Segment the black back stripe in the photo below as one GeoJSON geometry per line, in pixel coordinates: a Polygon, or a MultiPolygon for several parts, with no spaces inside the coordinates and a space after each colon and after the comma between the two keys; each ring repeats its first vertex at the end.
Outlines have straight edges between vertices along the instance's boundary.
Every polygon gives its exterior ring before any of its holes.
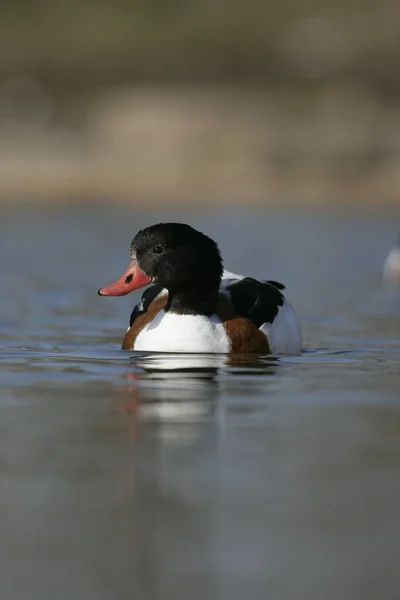
{"type": "Polygon", "coordinates": [[[155,299],[162,290],[162,286],[156,284],[151,286],[144,291],[142,295],[141,300],[133,309],[131,314],[129,323],[130,327],[131,327],[137,317],[141,315],[147,311],[150,305],[155,299]]]}

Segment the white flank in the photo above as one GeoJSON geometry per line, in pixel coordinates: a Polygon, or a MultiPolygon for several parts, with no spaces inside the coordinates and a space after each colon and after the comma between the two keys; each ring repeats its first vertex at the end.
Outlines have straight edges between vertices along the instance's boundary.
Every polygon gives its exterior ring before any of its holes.
{"type": "Polygon", "coordinates": [[[265,323],[259,328],[267,337],[272,354],[297,354],[301,353],[303,340],[301,326],[297,315],[290,303],[285,299],[283,305],[279,307],[278,313],[272,323],[265,323]]]}
{"type": "Polygon", "coordinates": [[[156,317],[138,334],[134,346],[134,350],[145,351],[172,352],[211,353],[225,353],[230,351],[230,342],[220,318],[215,315],[208,317],[197,315],[183,315],[160,311],[156,317]]]}

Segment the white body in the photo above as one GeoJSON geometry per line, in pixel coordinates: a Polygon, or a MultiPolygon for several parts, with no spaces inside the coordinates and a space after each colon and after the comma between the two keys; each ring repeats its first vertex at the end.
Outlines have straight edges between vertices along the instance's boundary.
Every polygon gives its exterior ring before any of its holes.
{"type": "Polygon", "coordinates": [[[141,330],[135,341],[134,350],[143,351],[174,352],[205,353],[226,353],[230,351],[230,342],[221,319],[217,316],[207,317],[199,315],[183,315],[166,312],[162,310],[152,321],[141,330]]]}

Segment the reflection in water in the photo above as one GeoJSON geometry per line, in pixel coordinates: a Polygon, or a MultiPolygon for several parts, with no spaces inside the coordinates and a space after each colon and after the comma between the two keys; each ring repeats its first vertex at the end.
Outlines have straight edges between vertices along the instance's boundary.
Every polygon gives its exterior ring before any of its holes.
{"type": "MultiPolygon", "coordinates": [[[[393,589],[395,560],[393,551],[397,542],[398,528],[393,520],[396,513],[395,474],[399,467],[397,410],[367,409],[350,405],[344,410],[340,407],[307,407],[303,400],[297,407],[272,410],[266,420],[249,421],[247,414],[241,412],[239,421],[232,420],[232,412],[215,411],[211,418],[189,421],[173,419],[143,419],[141,433],[134,441],[133,484],[136,545],[140,547],[136,567],[148,594],[163,598],[162,590],[169,589],[171,598],[196,598],[244,598],[248,592],[255,598],[264,598],[266,589],[277,589],[274,598],[285,600],[336,598],[335,594],[326,594],[326,586],[335,590],[337,572],[346,584],[341,597],[350,600],[360,598],[372,600],[379,588],[373,573],[380,579],[381,565],[377,564],[382,548],[386,548],[390,569],[385,568],[388,590],[393,589]],[[389,512],[383,519],[382,510],[389,512]]],[[[156,402],[166,382],[166,401],[184,401],[180,388],[166,377],[157,381],[139,380],[139,396],[142,402],[156,402]]],[[[198,379],[198,403],[213,398],[216,406],[226,403],[222,380],[198,379]]],[[[247,396],[246,401],[250,410],[254,407],[255,399],[247,396]]]]}
{"type": "Polygon", "coordinates": [[[204,354],[170,353],[153,353],[149,354],[135,356],[133,360],[136,366],[142,369],[151,377],[157,378],[158,374],[163,379],[168,372],[172,378],[175,374],[179,378],[185,374],[189,377],[199,378],[203,377],[208,378],[214,376],[221,367],[226,363],[227,357],[222,354],[204,354]]]}
{"type": "MultiPolygon", "coordinates": [[[[400,423],[399,398],[399,297],[381,288],[382,259],[397,228],[395,218],[363,219],[360,214],[345,219],[315,214],[256,217],[230,209],[211,220],[193,213],[176,216],[214,234],[238,271],[281,278],[289,285],[304,319],[308,348],[322,348],[293,358],[149,355],[119,351],[119,331],[128,311],[128,303],[95,303],[92,291],[99,286],[98,273],[92,266],[100,260],[105,277],[111,276],[121,262],[120,240],[131,235],[132,210],[95,209],[60,212],[2,209],[0,245],[3,257],[1,308],[0,465],[0,598],[7,600],[133,600],[241,600],[245,598],[283,600],[369,600],[398,598],[400,423]],[[26,270],[26,258],[33,247],[36,255],[26,270]]],[[[135,229],[155,221],[154,215],[137,214],[135,229]]],[[[165,219],[171,219],[171,206],[166,207],[165,219]]]]}
{"type": "Polygon", "coordinates": [[[195,354],[154,353],[135,356],[131,359],[136,371],[128,373],[126,377],[131,384],[128,388],[132,398],[121,407],[124,412],[129,412],[144,420],[159,419],[177,421],[198,421],[215,415],[221,408],[218,404],[218,398],[221,392],[221,381],[219,376],[222,372],[240,375],[273,375],[277,371],[279,364],[276,358],[250,355],[195,354]],[[144,372],[138,373],[138,368],[144,372]]]}
{"type": "Polygon", "coordinates": [[[252,374],[256,372],[264,374],[270,374],[274,373],[278,364],[278,358],[271,356],[266,357],[255,354],[238,354],[230,355],[220,354],[156,353],[142,355],[138,354],[132,359],[136,367],[142,368],[149,377],[157,377],[158,373],[162,379],[168,372],[172,377],[175,375],[179,378],[185,374],[190,378],[208,378],[216,375],[218,371],[225,368],[234,367],[233,373],[238,372],[236,368],[242,367],[240,372],[252,374]]]}

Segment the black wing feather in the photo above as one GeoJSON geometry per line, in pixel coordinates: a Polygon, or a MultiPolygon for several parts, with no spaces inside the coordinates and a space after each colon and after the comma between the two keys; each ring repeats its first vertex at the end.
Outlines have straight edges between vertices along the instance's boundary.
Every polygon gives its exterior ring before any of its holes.
{"type": "Polygon", "coordinates": [[[249,277],[247,277],[239,281],[230,285],[226,288],[230,295],[232,303],[238,315],[247,318],[251,321],[258,327],[265,323],[272,323],[284,301],[284,296],[279,289],[284,289],[284,286],[278,282],[268,281],[261,282],[249,277]]]}
{"type": "Polygon", "coordinates": [[[272,285],[279,290],[283,290],[285,289],[285,285],[284,285],[279,282],[272,280],[266,280],[268,281],[264,281],[264,283],[268,283],[268,284],[272,285]]]}

